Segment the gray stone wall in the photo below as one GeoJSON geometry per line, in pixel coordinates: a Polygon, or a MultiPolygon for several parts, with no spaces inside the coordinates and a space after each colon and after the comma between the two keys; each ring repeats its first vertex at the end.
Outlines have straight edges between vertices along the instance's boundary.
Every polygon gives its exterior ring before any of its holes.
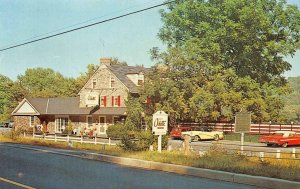
{"type": "MultiPolygon", "coordinates": [[[[99,98],[101,98],[101,96],[106,96],[106,107],[112,107],[112,97],[113,95],[116,99],[119,95],[121,99],[120,107],[126,107],[125,102],[126,99],[127,101],[128,94],[128,90],[122,82],[118,80],[118,78],[113,74],[110,71],[106,66],[102,65],[97,71],[89,80],[84,87],[80,92],[80,107],[86,107],[85,100],[85,96],[89,94],[91,92],[96,92],[99,94],[99,98]],[[111,78],[114,78],[115,82],[115,87],[113,88],[110,87],[111,78]],[[96,85],[93,89],[92,86],[93,79],[96,79],[96,85]]],[[[100,104],[100,99],[99,102],[100,104]]]]}

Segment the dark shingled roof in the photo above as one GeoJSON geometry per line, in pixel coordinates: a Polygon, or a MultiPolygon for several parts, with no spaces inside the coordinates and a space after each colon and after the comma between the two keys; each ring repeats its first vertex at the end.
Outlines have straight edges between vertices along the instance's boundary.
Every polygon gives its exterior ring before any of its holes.
{"type": "Polygon", "coordinates": [[[124,115],[127,109],[126,107],[100,107],[100,109],[99,109],[92,114],[101,115],[124,115]]]}
{"type": "Polygon", "coordinates": [[[79,115],[86,114],[86,115],[90,114],[90,113],[93,108],[94,107],[84,108],[80,108],[79,105],[79,97],[60,97],[56,98],[28,98],[29,103],[33,105],[37,110],[40,114],[53,114],[79,115]]]}
{"type": "Polygon", "coordinates": [[[126,76],[129,74],[137,74],[141,72],[145,73],[146,72],[150,69],[146,68],[145,68],[137,66],[116,65],[110,65],[108,67],[113,74],[128,88],[131,93],[138,93],[138,87],[126,76]]]}
{"type": "Polygon", "coordinates": [[[101,115],[124,115],[127,109],[126,107],[96,107],[80,108],[79,105],[80,98],[78,97],[59,97],[57,98],[27,98],[27,99],[32,106],[41,114],[54,115],[88,115],[92,114],[101,115]]]}

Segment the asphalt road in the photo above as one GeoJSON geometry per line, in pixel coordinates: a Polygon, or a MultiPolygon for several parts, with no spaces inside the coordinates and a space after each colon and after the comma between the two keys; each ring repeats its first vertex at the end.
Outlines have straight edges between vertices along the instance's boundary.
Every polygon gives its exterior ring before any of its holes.
{"type": "MultiPolygon", "coordinates": [[[[186,176],[157,171],[138,169],[97,161],[88,160],[74,157],[67,156],[48,153],[44,151],[38,151],[16,148],[17,146],[12,147],[0,142],[0,189],[21,188],[30,188],[57,189],[62,188],[66,189],[103,188],[107,189],[112,188],[165,188],[186,188],[198,188],[213,189],[217,188],[224,189],[251,189],[256,187],[249,186],[232,183],[186,176]]],[[[40,149],[46,149],[44,147],[40,149]]]]}

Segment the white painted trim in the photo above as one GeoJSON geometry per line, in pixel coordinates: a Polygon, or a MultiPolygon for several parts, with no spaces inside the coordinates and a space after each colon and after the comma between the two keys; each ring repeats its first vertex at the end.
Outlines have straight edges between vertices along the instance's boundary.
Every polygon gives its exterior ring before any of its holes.
{"type": "Polygon", "coordinates": [[[88,118],[91,117],[92,119],[92,123],[93,125],[93,120],[92,115],[87,115],[86,118],[86,128],[89,128],[88,118]]]}
{"type": "Polygon", "coordinates": [[[31,121],[32,116],[33,118],[33,124],[35,121],[35,116],[30,115],[29,118],[29,125],[30,127],[34,127],[35,126],[31,124],[32,119],[31,121]]]}
{"type": "MultiPolygon", "coordinates": [[[[59,131],[57,131],[57,126],[56,122],[57,118],[68,118],[68,122],[70,120],[69,117],[69,115],[55,115],[55,133],[62,133],[59,131]]],[[[67,125],[66,124],[66,126],[67,126],[67,125]]]]}
{"type": "Polygon", "coordinates": [[[40,115],[40,114],[34,106],[25,98],[24,98],[14,110],[14,111],[10,114],[14,116],[15,115],[21,115],[17,113],[16,113],[21,107],[26,101],[32,108],[33,108],[36,113],[36,114],[33,115],[40,115]]]}
{"type": "Polygon", "coordinates": [[[112,116],[112,121],[114,125],[115,123],[114,118],[118,118],[118,120],[120,116],[112,116]]]}
{"type": "Polygon", "coordinates": [[[101,117],[104,117],[104,126],[107,122],[106,121],[106,116],[100,115],[99,118],[99,125],[101,125],[100,120],[101,117]]]}

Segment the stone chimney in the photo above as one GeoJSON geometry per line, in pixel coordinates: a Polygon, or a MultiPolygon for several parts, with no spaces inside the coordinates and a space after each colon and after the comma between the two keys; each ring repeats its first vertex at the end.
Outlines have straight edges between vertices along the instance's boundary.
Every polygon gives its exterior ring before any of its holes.
{"type": "Polygon", "coordinates": [[[103,64],[109,66],[111,65],[112,58],[100,58],[100,65],[103,64]]]}

